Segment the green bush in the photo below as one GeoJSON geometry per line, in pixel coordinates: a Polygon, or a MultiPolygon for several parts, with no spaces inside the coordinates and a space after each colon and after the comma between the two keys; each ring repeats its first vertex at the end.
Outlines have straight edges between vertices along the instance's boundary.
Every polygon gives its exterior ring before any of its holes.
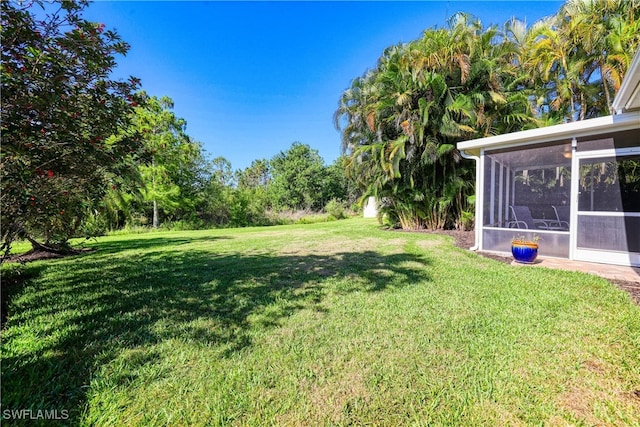
{"type": "Polygon", "coordinates": [[[462,229],[466,231],[473,230],[474,228],[475,217],[475,213],[472,211],[463,211],[461,217],[460,224],[462,229]]]}
{"type": "Polygon", "coordinates": [[[95,214],[93,215],[88,215],[84,220],[76,236],[73,237],[97,236],[104,235],[109,232],[109,223],[108,219],[105,215],[95,214]]]}
{"type": "Polygon", "coordinates": [[[324,211],[329,214],[329,219],[340,220],[338,219],[343,219],[347,217],[346,210],[342,203],[335,199],[331,199],[325,206],[324,211]]]}

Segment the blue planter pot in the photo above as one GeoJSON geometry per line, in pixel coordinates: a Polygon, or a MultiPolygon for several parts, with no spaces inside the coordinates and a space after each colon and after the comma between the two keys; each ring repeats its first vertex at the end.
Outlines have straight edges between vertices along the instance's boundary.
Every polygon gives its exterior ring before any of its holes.
{"type": "Polygon", "coordinates": [[[512,254],[514,258],[517,262],[526,263],[533,263],[537,257],[538,253],[538,244],[533,242],[514,241],[512,244],[512,254]]]}

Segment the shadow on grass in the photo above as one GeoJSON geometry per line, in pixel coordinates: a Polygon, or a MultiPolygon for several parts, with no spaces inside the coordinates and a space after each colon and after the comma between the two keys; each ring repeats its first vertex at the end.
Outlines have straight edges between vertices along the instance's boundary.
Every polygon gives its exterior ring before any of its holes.
{"type": "Polygon", "coordinates": [[[100,241],[100,237],[95,240],[89,239],[90,244],[87,246],[96,246],[96,241],[99,248],[100,254],[116,253],[125,250],[129,250],[148,249],[156,247],[168,247],[183,244],[190,244],[196,242],[211,242],[221,240],[233,239],[232,237],[224,236],[212,236],[204,235],[184,237],[178,237],[156,236],[152,234],[143,234],[144,237],[129,239],[125,239],[114,241],[100,241]]]}
{"type": "Polygon", "coordinates": [[[25,269],[23,265],[15,263],[13,268],[4,269],[1,274],[0,285],[1,286],[0,293],[1,319],[0,317],[0,331],[4,328],[8,315],[8,308],[11,300],[22,291],[26,283],[39,276],[43,268],[42,267],[36,268],[25,269]]]}
{"type": "Polygon", "coordinates": [[[407,253],[386,255],[371,251],[325,255],[218,254],[210,252],[180,249],[179,239],[154,238],[128,241],[125,248],[146,248],[145,254],[126,260],[113,256],[123,245],[105,243],[96,254],[56,262],[58,283],[36,282],[16,299],[3,342],[2,379],[2,409],[69,410],[71,424],[79,421],[92,376],[101,365],[112,362],[122,351],[141,348],[140,355],[127,361],[130,373],[156,357],[148,346],[172,339],[198,343],[218,348],[223,358],[252,345],[251,330],[274,327],[297,310],[305,309],[326,310],[321,304],[326,293],[373,292],[430,280],[425,267],[429,262],[421,255],[407,253]],[[18,342],[32,339],[32,351],[21,349],[18,342]]]}

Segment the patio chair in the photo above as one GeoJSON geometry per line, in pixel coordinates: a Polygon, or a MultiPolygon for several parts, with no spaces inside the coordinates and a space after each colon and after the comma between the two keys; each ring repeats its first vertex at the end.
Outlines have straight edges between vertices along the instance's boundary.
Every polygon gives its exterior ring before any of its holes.
{"type": "Polygon", "coordinates": [[[513,220],[507,222],[507,228],[534,229],[550,229],[549,225],[546,220],[538,219],[534,219],[531,214],[530,209],[526,206],[517,206],[509,205],[513,220]]]}
{"type": "Polygon", "coordinates": [[[570,210],[570,206],[552,206],[556,216],[556,221],[549,221],[548,224],[555,227],[561,227],[565,231],[569,231],[570,210]]]}

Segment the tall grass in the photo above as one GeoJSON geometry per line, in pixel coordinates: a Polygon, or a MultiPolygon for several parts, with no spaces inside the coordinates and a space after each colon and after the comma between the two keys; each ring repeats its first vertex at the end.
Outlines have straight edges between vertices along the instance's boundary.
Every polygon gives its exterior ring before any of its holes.
{"type": "Polygon", "coordinates": [[[2,334],[2,409],[69,410],[70,424],[81,425],[549,425],[640,425],[640,311],[629,297],[604,280],[579,273],[512,267],[455,248],[445,236],[380,231],[374,221],[352,219],[338,222],[274,227],[109,236],[90,243],[97,251],[77,257],[27,264],[32,279],[10,301],[9,320],[2,334]]]}

